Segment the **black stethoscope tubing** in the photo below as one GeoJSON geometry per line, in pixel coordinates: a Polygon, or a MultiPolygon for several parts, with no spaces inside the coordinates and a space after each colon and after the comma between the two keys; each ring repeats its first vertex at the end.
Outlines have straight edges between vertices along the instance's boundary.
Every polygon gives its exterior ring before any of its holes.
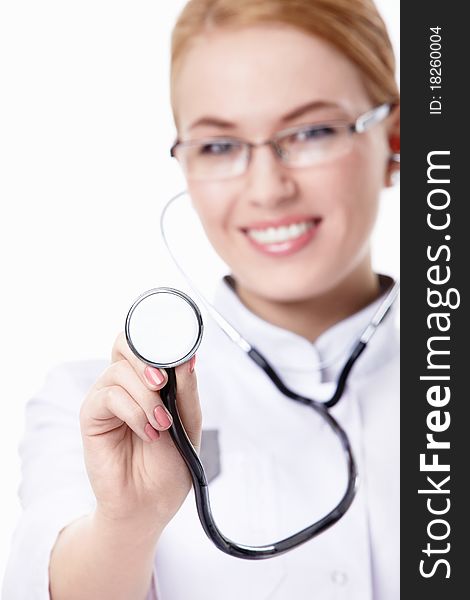
{"type": "Polygon", "coordinates": [[[343,496],[334,509],[317,522],[288,537],[269,545],[257,546],[243,545],[230,540],[218,529],[211,510],[207,478],[202,464],[181,423],[176,402],[176,377],[174,368],[168,369],[168,384],[160,391],[161,399],[173,418],[173,425],[169,431],[173,440],[188,468],[193,482],[197,509],[201,524],[206,534],[221,551],[235,557],[247,559],[265,559],[284,553],[308,541],[333,525],[345,514],[354,499],[358,482],[357,467],[348,437],[338,422],[330,413],[327,406],[337,403],[341,397],[349,374],[354,364],[367,344],[359,343],[343,368],[337,383],[336,391],[328,403],[319,402],[297,394],[286,387],[273,368],[258,350],[253,347],[248,354],[258,367],[262,368],[269,378],[280,391],[289,398],[307,404],[319,413],[340,440],[347,461],[348,473],[348,484],[343,496]]]}

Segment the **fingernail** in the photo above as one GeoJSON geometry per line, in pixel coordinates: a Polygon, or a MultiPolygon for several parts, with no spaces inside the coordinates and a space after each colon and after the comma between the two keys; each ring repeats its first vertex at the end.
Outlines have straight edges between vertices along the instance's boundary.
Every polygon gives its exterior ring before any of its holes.
{"type": "Polygon", "coordinates": [[[144,431],[151,441],[155,441],[159,439],[160,435],[159,431],[155,430],[150,423],[147,423],[144,428],[144,431]]]}
{"type": "Polygon", "coordinates": [[[155,419],[160,426],[165,429],[171,426],[172,423],[171,418],[163,406],[159,405],[154,409],[154,411],[155,419]]]}
{"type": "Polygon", "coordinates": [[[153,367],[147,366],[144,371],[146,377],[149,383],[152,385],[160,386],[164,382],[165,378],[159,369],[153,367]]]}
{"type": "Polygon", "coordinates": [[[196,355],[194,354],[192,358],[190,359],[189,364],[189,372],[192,373],[193,373],[195,366],[196,359],[196,355]]]}

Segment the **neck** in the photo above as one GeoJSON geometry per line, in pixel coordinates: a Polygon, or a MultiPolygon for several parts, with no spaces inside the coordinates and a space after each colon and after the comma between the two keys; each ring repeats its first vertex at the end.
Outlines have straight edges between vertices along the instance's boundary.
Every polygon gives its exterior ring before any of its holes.
{"type": "Polygon", "coordinates": [[[363,265],[333,288],[322,294],[300,300],[284,301],[275,301],[257,295],[235,282],[235,288],[238,296],[249,310],[264,320],[282,328],[293,332],[313,342],[325,331],[338,322],[354,314],[378,298],[381,292],[378,275],[373,272],[368,261],[368,265],[363,265]]]}

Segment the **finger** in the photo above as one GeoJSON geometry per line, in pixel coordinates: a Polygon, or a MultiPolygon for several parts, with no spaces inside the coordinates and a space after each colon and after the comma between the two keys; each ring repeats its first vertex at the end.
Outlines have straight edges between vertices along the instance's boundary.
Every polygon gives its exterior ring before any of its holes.
{"type": "Polygon", "coordinates": [[[149,422],[155,429],[162,430],[168,429],[172,423],[172,417],[162,403],[159,392],[150,390],[142,381],[135,371],[131,364],[126,359],[122,359],[109,365],[97,382],[96,389],[110,387],[117,385],[125,389],[133,399],[144,411],[149,422]]]}
{"type": "Polygon", "coordinates": [[[169,379],[165,370],[149,366],[138,358],[132,351],[129,346],[123,331],[117,337],[112,348],[111,361],[116,362],[125,359],[130,363],[140,378],[147,387],[152,390],[162,389],[169,379]]]}
{"type": "Polygon", "coordinates": [[[202,416],[198,393],[196,372],[194,368],[195,355],[192,360],[182,364],[175,368],[177,384],[177,401],[178,413],[188,436],[191,442],[195,447],[199,448],[200,444],[202,416]]]}
{"type": "Polygon", "coordinates": [[[154,441],[160,437],[160,433],[151,427],[143,410],[133,399],[125,389],[117,385],[113,385],[97,391],[95,397],[96,405],[96,409],[93,420],[94,424],[87,433],[89,435],[97,435],[103,433],[103,427],[107,425],[107,432],[122,426],[124,422],[143,442],[150,442],[154,441]]]}

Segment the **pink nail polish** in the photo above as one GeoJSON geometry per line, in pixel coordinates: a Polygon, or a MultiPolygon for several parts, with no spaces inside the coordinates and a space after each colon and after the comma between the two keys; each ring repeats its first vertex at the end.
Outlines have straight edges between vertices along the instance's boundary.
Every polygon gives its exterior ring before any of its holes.
{"type": "Polygon", "coordinates": [[[160,426],[165,429],[171,426],[172,422],[171,419],[166,411],[163,406],[159,405],[154,409],[154,411],[155,419],[160,426]]]}
{"type": "Polygon", "coordinates": [[[159,369],[147,366],[144,371],[146,377],[148,381],[151,385],[159,386],[164,382],[165,378],[163,374],[161,373],[159,369]]]}
{"type": "Polygon", "coordinates": [[[155,441],[159,439],[160,435],[160,433],[152,427],[150,423],[147,423],[144,428],[144,431],[151,441],[155,441]]]}
{"type": "Polygon", "coordinates": [[[196,355],[194,354],[192,358],[190,359],[189,364],[189,372],[192,373],[193,373],[195,366],[196,359],[196,355]]]}

